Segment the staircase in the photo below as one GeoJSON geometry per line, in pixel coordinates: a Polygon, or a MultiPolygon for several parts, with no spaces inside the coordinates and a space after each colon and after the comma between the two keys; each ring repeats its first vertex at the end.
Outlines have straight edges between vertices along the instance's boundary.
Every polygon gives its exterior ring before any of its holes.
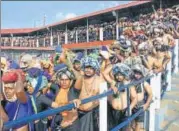
{"type": "Polygon", "coordinates": [[[155,131],[179,131],[179,73],[172,75],[172,90],[169,92],[165,92],[165,93],[162,100],[161,101],[161,108],[158,110],[156,110],[156,122],[155,120],[156,127],[155,131]]]}

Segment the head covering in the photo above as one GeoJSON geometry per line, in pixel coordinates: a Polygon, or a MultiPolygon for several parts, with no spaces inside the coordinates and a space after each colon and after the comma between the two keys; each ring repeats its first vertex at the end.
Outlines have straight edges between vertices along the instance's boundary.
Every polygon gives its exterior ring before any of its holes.
{"type": "MultiPolygon", "coordinates": [[[[147,69],[141,64],[135,64],[137,65],[133,65],[131,69],[134,71],[135,71],[139,72],[145,77],[147,73],[147,69]]],[[[136,72],[134,72],[134,73],[135,73],[136,72]]]]}
{"type": "Polygon", "coordinates": [[[19,69],[15,69],[17,70],[9,70],[3,74],[2,78],[2,82],[7,83],[15,83],[18,79],[18,74],[17,74],[18,72],[21,76],[21,80],[24,81],[25,81],[25,75],[23,71],[19,69]]]}
{"type": "Polygon", "coordinates": [[[9,68],[10,69],[20,69],[19,63],[18,65],[13,59],[10,63],[9,68]]]}
{"type": "Polygon", "coordinates": [[[82,59],[81,63],[83,71],[85,68],[85,67],[90,66],[97,71],[98,69],[99,71],[100,67],[99,63],[97,59],[93,58],[90,56],[86,56],[86,57],[82,59]]]}
{"type": "Polygon", "coordinates": [[[51,61],[46,59],[42,60],[40,62],[43,68],[47,68],[51,65],[51,61]]]}
{"type": "Polygon", "coordinates": [[[112,69],[113,74],[114,76],[118,74],[118,73],[122,74],[125,78],[130,79],[130,77],[132,73],[131,69],[130,68],[130,67],[125,64],[121,63],[117,63],[119,64],[115,64],[112,69]]]}
{"type": "Polygon", "coordinates": [[[82,52],[78,52],[80,53],[77,53],[76,57],[74,58],[73,63],[77,61],[80,62],[84,55],[82,52]]]}
{"type": "Polygon", "coordinates": [[[2,77],[2,82],[7,83],[15,83],[18,79],[18,74],[17,76],[16,72],[5,72],[2,77]]]}
{"type": "Polygon", "coordinates": [[[62,53],[62,47],[60,45],[56,47],[55,50],[56,53],[62,53]]]}
{"type": "Polygon", "coordinates": [[[26,54],[22,56],[20,60],[20,68],[27,68],[32,64],[33,58],[30,54],[26,54]],[[25,65],[25,63],[26,63],[26,64],[25,65]]]}
{"type": "Polygon", "coordinates": [[[26,79],[29,83],[30,81],[31,86],[35,89],[38,88],[38,90],[33,92],[35,92],[35,94],[40,90],[44,88],[48,85],[48,81],[46,77],[42,75],[43,76],[38,76],[37,78],[31,77],[28,75],[27,74],[26,79]],[[39,83],[38,80],[39,82],[39,77],[41,77],[41,79],[39,83]],[[39,87],[37,87],[38,84],[39,87]]]}
{"type": "Polygon", "coordinates": [[[179,18],[176,16],[172,16],[171,18],[172,20],[176,20],[179,21],[179,18]]]}
{"type": "Polygon", "coordinates": [[[67,69],[68,68],[66,64],[62,63],[63,64],[59,64],[55,66],[54,67],[54,72],[55,72],[67,69]]]}
{"type": "Polygon", "coordinates": [[[146,42],[142,42],[140,45],[139,43],[138,50],[146,50],[147,49],[146,46],[147,48],[147,43],[146,42]]]}
{"type": "Polygon", "coordinates": [[[1,57],[1,64],[4,64],[6,66],[7,65],[7,61],[5,57],[1,57]]]}
{"type": "Polygon", "coordinates": [[[111,56],[111,55],[107,47],[106,46],[102,46],[100,52],[101,55],[105,58],[107,58],[111,56]]]}
{"type": "Polygon", "coordinates": [[[27,72],[30,77],[35,78],[42,74],[42,73],[41,69],[34,67],[33,67],[29,69],[28,70],[27,72]]]}
{"type": "Polygon", "coordinates": [[[74,73],[67,68],[67,65],[63,64],[59,64],[58,67],[58,69],[56,75],[57,78],[61,77],[63,74],[67,75],[70,80],[75,80],[75,77],[74,73]]]}

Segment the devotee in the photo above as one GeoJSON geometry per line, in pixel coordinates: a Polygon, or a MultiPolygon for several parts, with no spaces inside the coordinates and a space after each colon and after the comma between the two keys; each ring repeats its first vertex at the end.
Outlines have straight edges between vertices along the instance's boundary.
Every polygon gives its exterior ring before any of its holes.
{"type": "MultiPolygon", "coordinates": [[[[84,75],[80,78],[76,80],[75,87],[76,89],[80,90],[79,99],[84,99],[99,94],[100,82],[101,84],[104,80],[102,75],[100,74],[98,75],[100,69],[98,61],[94,58],[90,56],[87,56],[83,58],[81,62],[82,68],[83,72],[84,70],[84,75]]],[[[98,127],[99,127],[98,124],[99,124],[97,118],[98,120],[98,115],[99,115],[97,110],[99,105],[99,101],[97,100],[81,105],[79,108],[80,122],[81,127],[80,131],[94,131],[99,130],[98,127]]]]}
{"type": "MultiPolygon", "coordinates": [[[[55,99],[55,101],[58,105],[60,107],[66,105],[70,103],[75,103],[76,107],[77,108],[78,108],[81,103],[79,99],[78,101],[79,91],[74,88],[74,83],[75,77],[74,73],[69,70],[66,64],[61,64],[60,65],[57,72],[56,77],[57,83],[59,87],[59,90],[55,99]]],[[[79,121],[77,109],[71,109],[73,110],[67,110],[58,114],[54,117],[54,122],[53,128],[58,131],[61,128],[62,131],[80,131],[80,121],[79,121]]]]}
{"type": "MultiPolygon", "coordinates": [[[[26,77],[26,85],[25,89],[26,89],[31,101],[33,106],[33,110],[35,114],[40,112],[43,111],[49,107],[55,108],[58,107],[58,104],[54,102],[43,94],[43,90],[48,84],[47,78],[43,75],[41,70],[38,68],[33,67],[28,69],[26,77]]],[[[45,118],[40,120],[35,121],[35,131],[42,131],[46,129],[47,127],[47,119],[45,118]]]]}
{"type": "MultiPolygon", "coordinates": [[[[135,87],[137,94],[137,105],[133,108],[132,113],[134,114],[140,110],[141,109],[143,109],[145,111],[148,109],[151,101],[152,101],[152,89],[149,84],[145,81],[146,82],[143,82],[135,86],[135,87]],[[145,94],[147,97],[146,101],[145,99],[145,94]]],[[[143,78],[147,75],[147,72],[144,66],[137,64],[139,65],[135,65],[132,67],[133,75],[133,79],[137,81],[142,79],[143,78]]],[[[143,111],[140,115],[135,118],[134,127],[135,131],[144,131],[144,116],[145,112],[144,113],[143,111]]]]}
{"type": "MultiPolygon", "coordinates": [[[[20,119],[29,115],[32,115],[33,113],[32,108],[32,104],[29,98],[26,94],[24,90],[24,86],[25,77],[22,71],[20,70],[10,70],[2,75],[2,84],[3,92],[6,102],[5,106],[5,110],[7,113],[9,121],[20,119]]],[[[33,130],[33,123],[29,123],[27,124],[19,125],[9,130],[24,131],[33,130]]]]}
{"type": "MultiPolygon", "coordinates": [[[[105,79],[110,85],[110,87],[114,90],[115,94],[111,96],[109,96],[108,100],[110,104],[109,103],[110,107],[109,110],[111,110],[110,114],[108,114],[110,118],[108,123],[109,125],[109,129],[114,127],[118,125],[120,123],[124,121],[125,121],[126,117],[131,114],[132,109],[134,108],[137,103],[137,96],[136,91],[134,86],[132,86],[128,89],[126,88],[120,91],[118,91],[118,87],[119,88],[130,83],[130,81],[132,73],[130,68],[126,65],[122,63],[118,63],[118,64],[108,66],[103,73],[103,75],[105,79]],[[128,90],[130,95],[130,103],[127,99],[127,90],[128,90]],[[130,112],[127,112],[127,110],[130,110],[130,112]],[[126,107],[129,105],[130,105],[130,107],[126,107]]],[[[128,128],[126,127],[122,129],[125,131],[128,128]]]]}

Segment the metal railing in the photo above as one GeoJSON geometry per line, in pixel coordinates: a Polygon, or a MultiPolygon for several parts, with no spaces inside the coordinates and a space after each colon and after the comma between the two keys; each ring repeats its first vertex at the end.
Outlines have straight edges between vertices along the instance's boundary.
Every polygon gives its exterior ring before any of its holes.
{"type": "MultiPolygon", "coordinates": [[[[155,88],[161,86],[161,73],[157,74],[153,74],[142,79],[138,81],[134,81],[130,83],[119,88],[117,89],[120,91],[126,88],[128,88],[134,85],[136,85],[149,79],[150,79],[150,83],[152,88],[153,96],[153,103],[151,103],[149,110],[150,111],[149,122],[149,127],[150,127],[149,131],[154,131],[155,129],[155,109],[159,109],[160,108],[161,92],[161,88],[155,88]]],[[[4,125],[4,129],[9,129],[19,125],[24,124],[37,120],[51,116],[64,111],[67,110],[71,110],[72,108],[76,108],[73,102],[68,105],[53,109],[51,109],[23,118],[5,123],[4,125]]],[[[82,104],[83,104],[96,100],[100,99],[100,105],[104,106],[98,111],[103,113],[99,116],[103,118],[101,118],[99,124],[100,122],[100,131],[107,131],[107,129],[104,125],[101,124],[101,120],[103,124],[104,123],[107,123],[107,109],[106,111],[107,105],[107,99],[103,99],[104,98],[107,96],[114,94],[113,90],[111,90],[111,89],[105,92],[104,93],[105,89],[103,89],[102,93],[98,95],[87,98],[82,100],[81,103],[82,104]],[[102,103],[102,98],[104,101],[102,103]],[[105,109],[105,113],[104,111],[105,109]]],[[[120,129],[131,122],[133,120],[141,113],[143,112],[143,108],[136,113],[131,116],[128,116],[127,120],[121,123],[117,126],[112,129],[111,131],[116,131],[120,129]]],[[[167,66],[168,73],[167,74],[167,85],[166,90],[169,91],[171,90],[171,63],[172,65],[171,59],[167,66]]],[[[177,54],[178,56],[178,47],[176,51],[175,53],[174,51],[175,56],[177,54]]],[[[176,45],[177,48],[178,46],[178,42],[177,40],[176,45]]],[[[127,100],[129,101],[130,98],[128,96],[127,100]]],[[[176,62],[178,60],[174,60],[176,61],[174,63],[178,65],[176,62]]],[[[175,59],[178,59],[178,57],[177,55],[175,59]]],[[[128,102],[128,106],[129,108],[129,104],[128,102]]]]}

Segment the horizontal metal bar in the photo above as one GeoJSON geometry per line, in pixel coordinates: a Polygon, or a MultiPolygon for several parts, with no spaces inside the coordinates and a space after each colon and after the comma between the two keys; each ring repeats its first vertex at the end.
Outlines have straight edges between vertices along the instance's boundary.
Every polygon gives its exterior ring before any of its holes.
{"type": "MultiPolygon", "coordinates": [[[[11,122],[6,122],[4,125],[4,129],[9,129],[19,125],[25,124],[33,121],[48,117],[49,116],[51,116],[64,111],[67,110],[72,110],[70,109],[75,108],[75,106],[72,102],[71,104],[66,105],[58,108],[46,110],[47,111],[40,112],[40,113],[25,117],[18,120],[10,121],[11,122]]],[[[87,98],[82,100],[81,103],[83,104],[99,99],[107,96],[110,95],[114,94],[113,90],[110,90],[106,92],[98,95],[87,98]]],[[[117,89],[120,91],[133,85],[136,85],[147,80],[148,79],[149,79],[155,75],[151,75],[151,76],[146,77],[138,81],[132,82],[117,89]]]]}

